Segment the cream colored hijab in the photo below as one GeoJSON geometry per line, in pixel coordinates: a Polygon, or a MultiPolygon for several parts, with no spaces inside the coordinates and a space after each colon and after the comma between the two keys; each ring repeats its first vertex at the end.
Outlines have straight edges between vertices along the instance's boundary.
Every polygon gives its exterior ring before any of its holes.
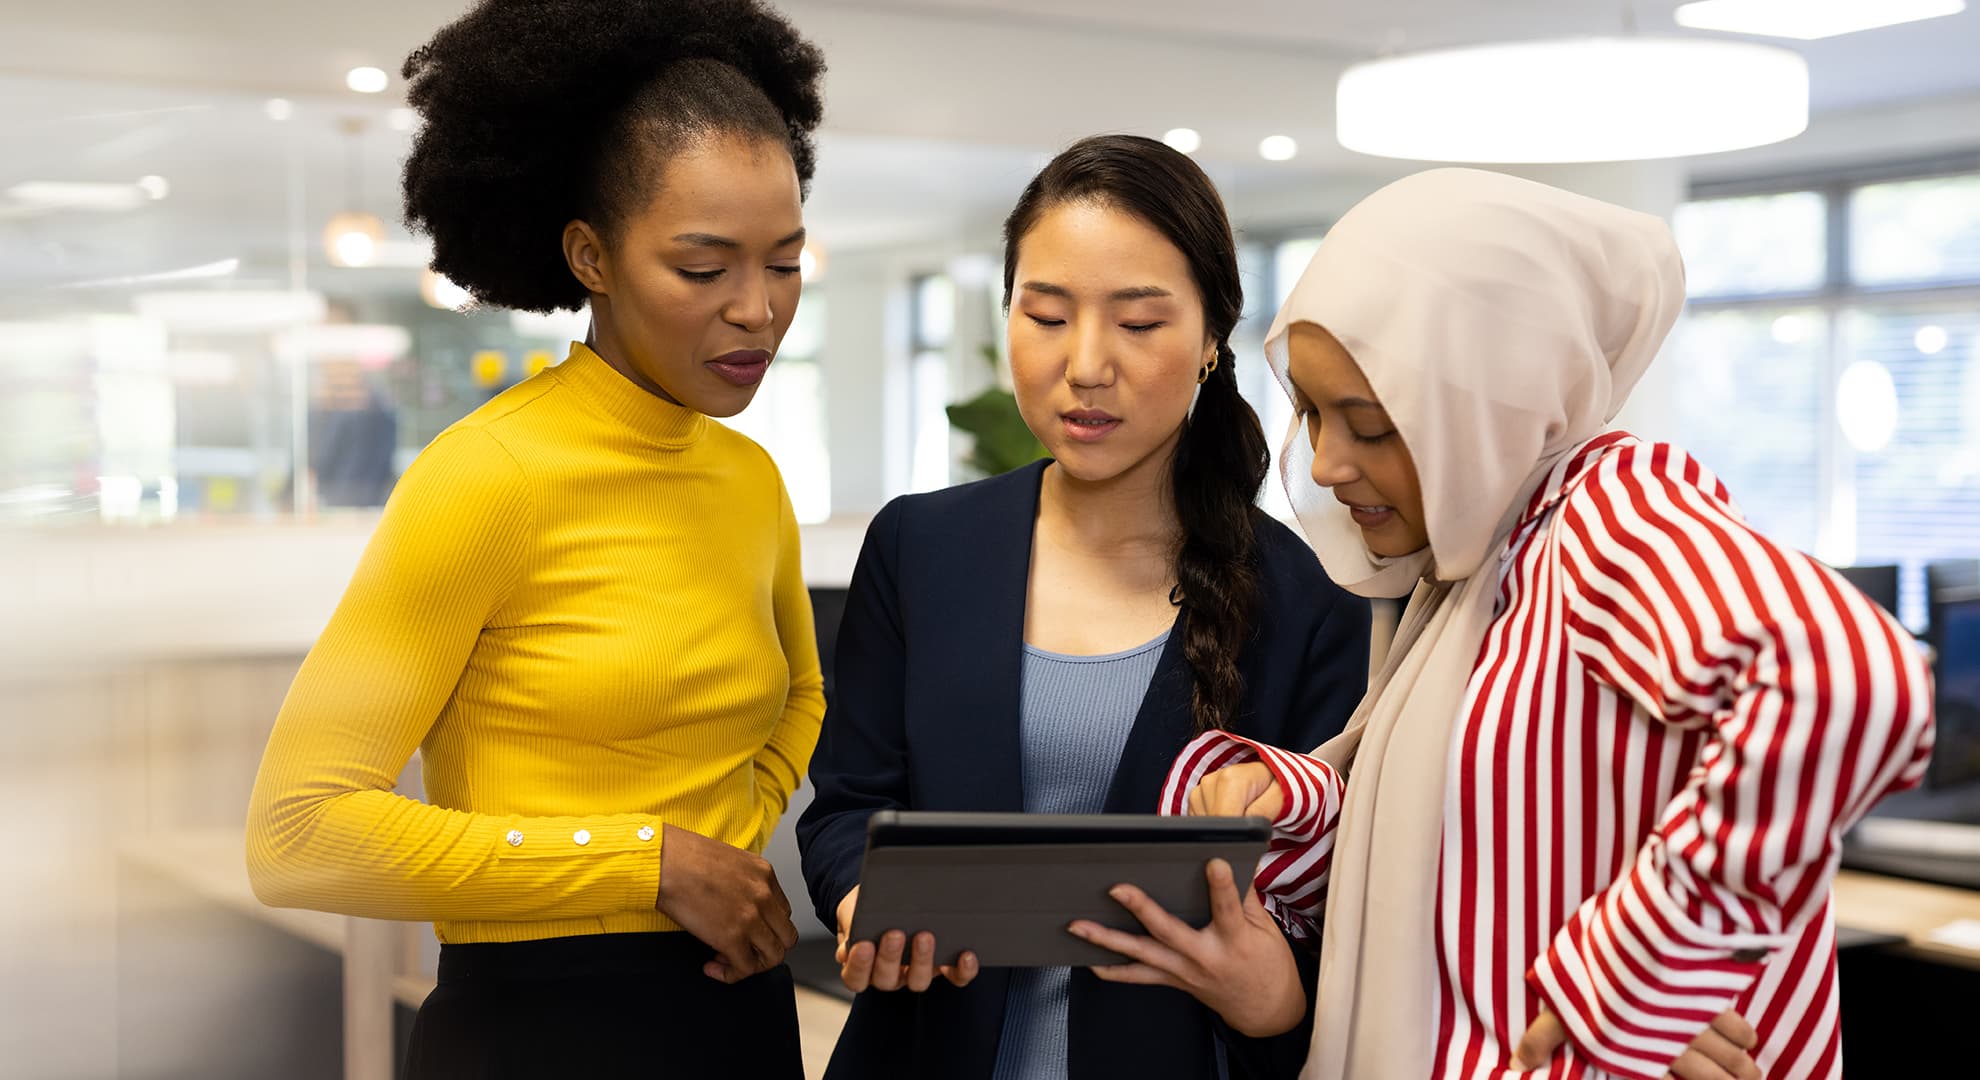
{"type": "Polygon", "coordinates": [[[1333,580],[1361,596],[1395,597],[1416,591],[1385,665],[1344,733],[1313,752],[1349,776],[1326,908],[1313,1047],[1302,1078],[1423,1080],[1431,1074],[1436,1000],[1435,901],[1451,735],[1493,609],[1502,552],[1524,505],[1560,458],[1604,430],[1657,352],[1684,303],[1684,276],[1673,238],[1663,220],[1521,179],[1469,169],[1436,169],[1393,183],[1359,203],[1332,228],[1273,323],[1265,345],[1269,362],[1290,395],[1286,333],[1293,323],[1309,322],[1329,330],[1355,359],[1412,453],[1423,495],[1430,546],[1413,556],[1387,560],[1370,553],[1345,507],[1311,481],[1312,447],[1296,423],[1282,457],[1283,478],[1298,518],[1333,580]]]}

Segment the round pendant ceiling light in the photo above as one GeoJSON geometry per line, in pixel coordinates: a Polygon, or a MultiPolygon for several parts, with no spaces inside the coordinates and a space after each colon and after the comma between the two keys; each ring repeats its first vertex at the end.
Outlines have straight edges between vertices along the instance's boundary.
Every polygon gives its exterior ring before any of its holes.
{"type": "Polygon", "coordinates": [[[1337,95],[1337,138],[1346,149],[1377,156],[1430,161],[1515,164],[1621,161],[1684,157],[1764,145],[1795,137],[1808,127],[1809,80],[1806,62],[1799,54],[1776,46],[1711,39],[1632,36],[1497,44],[1403,55],[1354,65],[1341,75],[1337,95]]]}

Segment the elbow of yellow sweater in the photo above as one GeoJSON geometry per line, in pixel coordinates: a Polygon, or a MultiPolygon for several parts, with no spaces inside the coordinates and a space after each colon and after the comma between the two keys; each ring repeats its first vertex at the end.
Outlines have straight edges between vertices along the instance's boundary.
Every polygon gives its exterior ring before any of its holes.
{"type": "Polygon", "coordinates": [[[245,836],[245,857],[250,885],[257,900],[270,907],[317,908],[324,898],[319,890],[308,887],[311,876],[307,839],[312,821],[326,799],[291,795],[276,797],[257,789],[249,807],[245,836]]]}
{"type": "Polygon", "coordinates": [[[302,907],[307,906],[297,892],[289,885],[290,877],[282,871],[278,860],[263,857],[250,845],[247,862],[249,878],[253,893],[258,901],[267,907],[302,907]]]}
{"type": "Polygon", "coordinates": [[[305,905],[295,886],[297,876],[288,844],[278,830],[272,827],[265,815],[251,814],[247,824],[245,854],[249,882],[254,895],[262,904],[273,907],[299,907],[305,905]]]}

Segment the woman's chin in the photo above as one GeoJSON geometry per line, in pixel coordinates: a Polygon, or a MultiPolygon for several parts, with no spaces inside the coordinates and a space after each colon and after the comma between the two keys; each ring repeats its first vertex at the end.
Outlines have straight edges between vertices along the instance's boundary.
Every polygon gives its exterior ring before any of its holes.
{"type": "Polygon", "coordinates": [[[1382,558],[1404,558],[1423,552],[1428,546],[1427,540],[1411,536],[1398,536],[1393,525],[1372,529],[1362,529],[1364,544],[1373,555],[1382,558]]]}
{"type": "Polygon", "coordinates": [[[1085,483],[1098,483],[1111,479],[1122,471],[1115,455],[1099,448],[1059,441],[1043,444],[1056,467],[1068,478],[1085,483]]]}

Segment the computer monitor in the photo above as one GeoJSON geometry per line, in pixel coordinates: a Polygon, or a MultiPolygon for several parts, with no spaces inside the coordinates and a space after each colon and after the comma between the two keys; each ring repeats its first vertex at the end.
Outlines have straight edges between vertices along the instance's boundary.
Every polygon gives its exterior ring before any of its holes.
{"type": "Polygon", "coordinates": [[[1895,617],[1899,610],[1899,584],[1900,568],[1895,565],[1869,565],[1860,566],[1834,567],[1837,573],[1886,611],[1895,617]]]}
{"type": "Polygon", "coordinates": [[[1957,601],[1968,596],[1980,596],[1980,559],[1938,560],[1927,563],[1925,570],[1926,610],[1927,624],[1924,639],[1936,648],[1938,609],[1941,602],[1957,601]]]}
{"type": "Polygon", "coordinates": [[[1925,579],[1927,590],[1934,592],[1949,590],[1980,589],[1980,558],[1972,559],[1958,559],[1936,560],[1927,563],[1925,569],[1925,579]]]}
{"type": "Polygon", "coordinates": [[[1937,740],[1927,782],[1934,788],[1946,788],[1980,781],[1980,589],[1963,590],[1964,595],[1944,595],[1935,602],[1934,622],[1937,740]]]}

